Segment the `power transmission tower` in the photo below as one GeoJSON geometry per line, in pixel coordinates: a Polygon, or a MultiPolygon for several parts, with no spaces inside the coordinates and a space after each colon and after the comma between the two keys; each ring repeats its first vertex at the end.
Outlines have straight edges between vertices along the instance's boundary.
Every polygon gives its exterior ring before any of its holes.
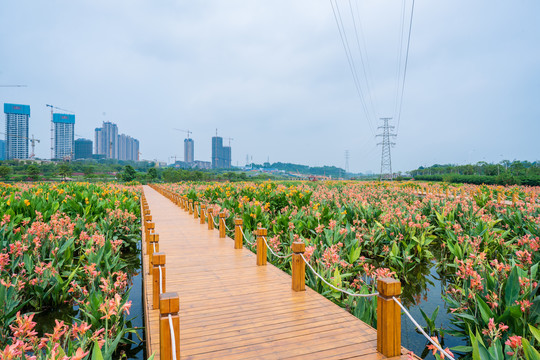
{"type": "Polygon", "coordinates": [[[347,174],[349,171],[349,150],[346,150],[345,153],[345,170],[347,174]]]}
{"type": "Polygon", "coordinates": [[[378,129],[382,129],[382,134],[377,134],[376,137],[382,137],[382,141],[376,145],[382,145],[381,161],[381,165],[380,180],[393,180],[393,175],[391,161],[391,146],[396,144],[390,141],[390,137],[394,137],[397,135],[390,132],[396,127],[389,125],[389,121],[393,118],[381,118],[383,125],[378,127],[378,129]]]}

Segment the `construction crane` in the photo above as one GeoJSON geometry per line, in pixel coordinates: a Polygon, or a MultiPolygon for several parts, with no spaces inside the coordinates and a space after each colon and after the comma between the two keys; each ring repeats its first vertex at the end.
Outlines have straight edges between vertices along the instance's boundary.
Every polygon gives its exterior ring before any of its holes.
{"type": "Polygon", "coordinates": [[[27,87],[27,85],[0,85],[0,87],[27,87]]]}
{"type": "Polygon", "coordinates": [[[225,138],[229,140],[229,148],[231,145],[231,140],[234,140],[234,138],[228,137],[230,138],[225,138]]]}
{"type": "Polygon", "coordinates": [[[64,109],[48,104],[46,104],[46,107],[50,107],[51,109],[51,149],[50,147],[51,153],[51,161],[54,157],[54,134],[53,115],[54,109],[67,112],[74,114],[72,111],[64,109]]]}
{"type": "Polygon", "coordinates": [[[173,129],[178,131],[187,133],[187,138],[189,139],[190,134],[192,134],[192,132],[188,130],[185,130],[174,128],[173,129]]]}
{"type": "Polygon", "coordinates": [[[40,141],[39,139],[35,139],[33,134],[31,138],[30,138],[13,134],[8,134],[1,132],[0,133],[1,134],[6,135],[6,137],[14,137],[23,139],[28,140],[31,142],[31,146],[32,150],[29,158],[32,159],[35,157],[35,145],[36,141],[38,144],[40,141]]]}

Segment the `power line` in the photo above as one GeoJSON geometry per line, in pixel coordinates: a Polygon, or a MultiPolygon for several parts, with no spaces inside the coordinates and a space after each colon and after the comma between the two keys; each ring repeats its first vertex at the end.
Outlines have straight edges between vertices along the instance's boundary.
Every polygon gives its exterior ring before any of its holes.
{"type": "MultiPolygon", "coordinates": [[[[364,45],[364,51],[362,49],[359,38],[357,24],[352,6],[351,0],[349,0],[349,7],[353,24],[355,35],[357,45],[363,72],[366,84],[367,92],[373,113],[375,119],[376,115],[376,108],[373,102],[372,92],[370,88],[370,77],[367,77],[370,73],[368,64],[370,63],[367,61],[368,57],[367,46],[365,46],[365,42],[361,25],[360,17],[358,12],[358,27],[360,28],[364,45]],[[366,60],[364,60],[364,52],[365,54],[366,60]],[[365,69],[368,68],[368,71],[365,69]]],[[[357,7],[357,12],[358,10],[358,3],[356,3],[357,7]]]]}
{"type": "Polygon", "coordinates": [[[373,127],[371,123],[370,116],[364,97],[362,90],[360,86],[359,80],[354,62],[350,48],[348,44],[348,40],[345,33],[345,29],[337,1],[334,9],[334,2],[330,0],[333,12],[334,17],[337,25],[340,36],[346,55],[353,78],[354,83],[367,119],[369,127],[373,135],[375,134],[373,127]]]}
{"type": "Polygon", "coordinates": [[[403,99],[404,90],[405,82],[407,71],[408,59],[412,29],[413,17],[414,12],[415,0],[412,0],[411,13],[409,26],[409,30],[407,44],[405,60],[404,71],[402,84],[401,97],[400,95],[399,109],[397,115],[397,132],[399,132],[399,127],[401,115],[403,99]]]}

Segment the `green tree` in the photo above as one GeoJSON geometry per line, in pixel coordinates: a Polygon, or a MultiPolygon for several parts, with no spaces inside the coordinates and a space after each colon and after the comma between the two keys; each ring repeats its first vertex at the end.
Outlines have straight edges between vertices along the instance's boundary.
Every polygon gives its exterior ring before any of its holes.
{"type": "Polygon", "coordinates": [[[135,180],[136,176],[136,172],[134,168],[130,165],[126,165],[122,174],[122,180],[127,182],[135,180]]]}
{"type": "Polygon", "coordinates": [[[72,170],[69,164],[67,163],[61,163],[58,168],[57,172],[62,178],[64,180],[72,174],[72,170]]]}
{"type": "Polygon", "coordinates": [[[147,172],[147,174],[148,178],[152,181],[155,181],[158,177],[158,173],[156,168],[149,168],[147,172]]]}
{"type": "Polygon", "coordinates": [[[3,165],[1,166],[0,167],[0,177],[4,179],[7,179],[9,176],[11,172],[11,168],[9,166],[3,165]]]}
{"type": "Polygon", "coordinates": [[[40,176],[40,171],[37,165],[33,164],[31,165],[29,165],[26,170],[28,176],[33,180],[38,180],[40,176]]]}
{"type": "Polygon", "coordinates": [[[94,167],[90,165],[83,167],[83,173],[85,178],[88,179],[92,177],[93,177],[94,171],[94,167]]]}

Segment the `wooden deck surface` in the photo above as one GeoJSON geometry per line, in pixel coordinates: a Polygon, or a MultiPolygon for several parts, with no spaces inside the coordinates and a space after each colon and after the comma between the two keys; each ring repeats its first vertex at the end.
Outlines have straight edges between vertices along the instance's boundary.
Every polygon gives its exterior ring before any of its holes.
{"type": "MultiPolygon", "coordinates": [[[[292,292],[291,287],[291,276],[271,265],[257,267],[255,254],[247,249],[234,250],[231,238],[219,239],[217,230],[212,231],[150,187],[144,185],[144,191],[159,238],[161,252],[166,253],[166,292],[178,292],[180,299],[180,351],[182,359],[384,359],[376,350],[376,331],[308,287],[306,292],[292,292]]],[[[147,347],[149,357],[153,352],[159,360],[158,310],[152,310],[152,293],[151,278],[148,274],[148,256],[144,254],[145,291],[144,295],[145,303],[147,347]]]]}

